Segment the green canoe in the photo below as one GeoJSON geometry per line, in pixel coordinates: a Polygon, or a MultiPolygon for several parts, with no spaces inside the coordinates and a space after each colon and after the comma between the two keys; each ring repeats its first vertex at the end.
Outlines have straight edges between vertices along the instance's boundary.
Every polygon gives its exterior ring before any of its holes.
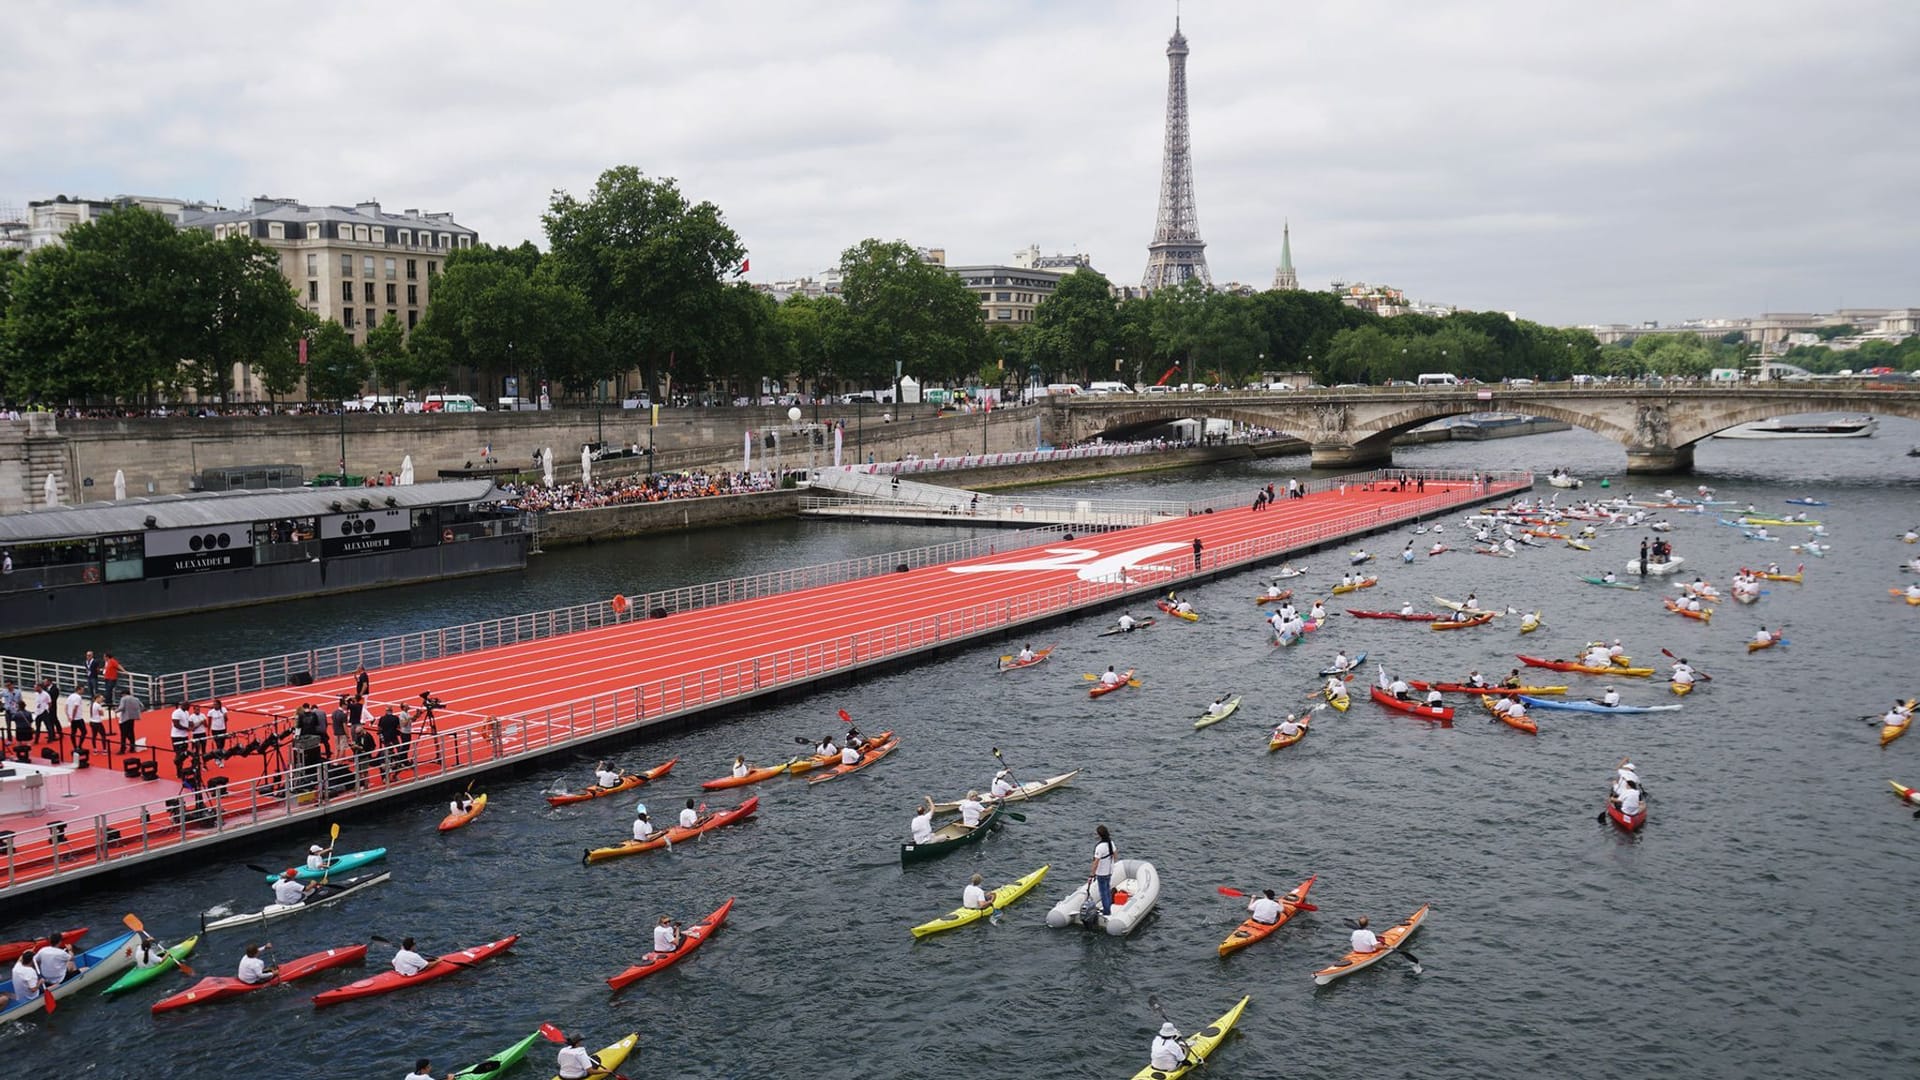
{"type": "Polygon", "coordinates": [[[165,957],[158,963],[144,967],[137,966],[129,970],[103,991],[103,995],[110,995],[134,989],[156,979],[166,972],[177,967],[179,961],[193,952],[199,940],[199,935],[194,935],[165,950],[165,957]]]}
{"type": "Polygon", "coordinates": [[[963,846],[979,842],[994,823],[1001,809],[998,805],[989,805],[976,827],[968,828],[957,818],[933,830],[933,840],[925,843],[906,843],[901,845],[900,856],[903,865],[935,858],[963,846]]]}
{"type": "Polygon", "coordinates": [[[457,1071],[453,1075],[456,1080],[474,1080],[485,1077],[493,1077],[517,1064],[527,1056],[533,1044],[541,1038],[541,1033],[537,1030],[505,1050],[483,1061],[457,1071]]]}

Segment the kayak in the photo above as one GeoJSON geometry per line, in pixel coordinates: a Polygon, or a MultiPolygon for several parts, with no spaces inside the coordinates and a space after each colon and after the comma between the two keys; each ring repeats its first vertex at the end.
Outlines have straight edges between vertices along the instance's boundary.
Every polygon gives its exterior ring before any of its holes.
{"type": "MultiPolygon", "coordinates": [[[[56,1001],[65,1000],[118,975],[134,965],[139,934],[129,931],[106,942],[77,954],[73,958],[74,972],[50,991],[56,1001]]],[[[45,1009],[46,992],[33,995],[0,1012],[0,1024],[41,1012],[45,1009]]]]}
{"type": "MultiPolygon", "coordinates": [[[[1081,770],[1077,769],[1045,779],[1023,783],[1003,797],[984,796],[981,801],[987,805],[1028,800],[1051,791],[1070,782],[1081,770]]],[[[958,810],[960,800],[936,803],[933,808],[937,812],[949,812],[958,810]]]]}
{"type": "Polygon", "coordinates": [[[464,812],[454,811],[445,816],[438,826],[438,831],[445,832],[462,827],[474,820],[486,807],[488,800],[487,794],[483,793],[474,798],[468,810],[464,812]]]}
{"type": "Polygon", "coordinates": [[[1197,622],[1200,616],[1197,611],[1182,612],[1178,610],[1176,606],[1165,601],[1156,601],[1156,607],[1164,613],[1191,622],[1197,622]]]}
{"type": "Polygon", "coordinates": [[[1279,899],[1281,912],[1277,921],[1271,924],[1260,923],[1248,917],[1218,945],[1218,955],[1223,957],[1257,942],[1270,935],[1300,911],[1311,888],[1318,878],[1312,875],[1290,892],[1279,899]]]}
{"type": "Polygon", "coordinates": [[[1912,712],[1908,712],[1902,721],[1896,724],[1882,724],[1880,732],[1880,745],[1884,746],[1905,734],[1912,723],[1913,716],[1912,712]]]}
{"type": "Polygon", "coordinates": [[[1336,585],[1331,588],[1332,594],[1343,595],[1361,589],[1373,587],[1378,584],[1378,576],[1364,578],[1349,584],[1336,585]]]}
{"type": "Polygon", "coordinates": [[[1088,690],[1089,698],[1097,698],[1127,686],[1134,679],[1135,669],[1129,669],[1118,681],[1110,685],[1103,683],[1097,683],[1088,690]]]}
{"type": "Polygon", "coordinates": [[[964,846],[976,844],[989,833],[1001,809],[996,805],[986,809],[976,825],[967,826],[959,819],[953,819],[934,829],[931,840],[921,843],[909,842],[900,846],[900,859],[903,866],[936,858],[964,846]]]}
{"type": "Polygon", "coordinates": [[[1430,624],[1432,630],[1439,631],[1476,627],[1490,623],[1496,616],[1492,613],[1486,613],[1463,620],[1447,620],[1435,621],[1430,624]]]}
{"type": "Polygon", "coordinates": [[[1637,831],[1645,823],[1647,816],[1647,803],[1644,798],[1639,809],[1632,815],[1624,814],[1609,798],[1605,805],[1607,815],[1612,822],[1623,831],[1630,833],[1637,831]]]}
{"type": "Polygon", "coordinates": [[[1699,611],[1694,611],[1681,607],[1675,602],[1671,600],[1665,600],[1662,605],[1669,611],[1697,621],[1709,622],[1714,609],[1703,609],[1699,611]]]}
{"type": "Polygon", "coordinates": [[[1748,654],[1764,649],[1769,648],[1782,643],[1782,637],[1776,632],[1765,642],[1754,640],[1746,642],[1746,646],[1748,654]]]}
{"type": "Polygon", "coordinates": [[[1311,716],[1311,711],[1306,715],[1298,720],[1299,730],[1291,736],[1280,734],[1276,731],[1270,735],[1268,748],[1270,753],[1292,745],[1302,740],[1308,732],[1311,716]]]}
{"type": "Polygon", "coordinates": [[[1537,723],[1530,718],[1523,716],[1515,717],[1504,711],[1496,711],[1493,707],[1496,701],[1494,697],[1487,695],[1480,695],[1480,702],[1491,716],[1511,727],[1529,734],[1538,734],[1537,723]]]}
{"type": "Polygon", "coordinates": [[[1611,707],[1589,700],[1559,700],[1522,695],[1521,700],[1531,707],[1553,710],[1598,713],[1636,714],[1660,711],[1678,711],[1684,707],[1678,704],[1636,706],[1623,704],[1611,707]]]}
{"type": "Polygon", "coordinates": [[[1150,1065],[1134,1074],[1133,1080],[1176,1080],[1204,1064],[1237,1023],[1250,1001],[1250,996],[1242,998],[1226,1013],[1187,1039],[1188,1055],[1185,1061],[1173,1070],[1160,1070],[1150,1065]]]}
{"type": "Polygon", "coordinates": [[[1457,612],[1464,612],[1472,615],[1489,614],[1497,614],[1477,606],[1477,601],[1471,604],[1466,602],[1450,600],[1436,595],[1432,599],[1441,606],[1457,612]]]}
{"type": "Polygon", "coordinates": [[[1889,782],[1896,793],[1902,800],[1913,803],[1920,804],[1920,792],[1915,789],[1891,780],[1889,782]]]}
{"type": "Polygon", "coordinates": [[[1376,964],[1400,948],[1408,937],[1419,928],[1428,914],[1430,905],[1423,905],[1405,920],[1378,935],[1380,947],[1371,953],[1348,952],[1338,963],[1314,973],[1314,984],[1322,986],[1376,964]]]}
{"type": "Polygon", "coordinates": [[[1552,660],[1517,653],[1515,657],[1527,666],[1544,668],[1550,670],[1622,677],[1651,677],[1653,668],[1610,666],[1599,667],[1582,664],[1574,661],[1552,660]]]}
{"type": "Polygon", "coordinates": [[[1255,601],[1256,605],[1264,605],[1270,603],[1282,602],[1291,599],[1294,594],[1293,590],[1289,589],[1283,591],[1276,595],[1271,596],[1263,595],[1258,596],[1255,601]]]}
{"type": "MultiPolygon", "coordinates": [[[[1344,713],[1348,711],[1351,699],[1349,695],[1342,694],[1328,698],[1328,702],[1336,711],[1344,713]]],[[[1326,693],[1323,689],[1323,697],[1326,693]]]]}
{"type": "Polygon", "coordinates": [[[1767,573],[1763,572],[1755,575],[1764,580],[1779,581],[1800,584],[1804,582],[1804,564],[1791,574],[1767,573]]]}
{"type": "Polygon", "coordinates": [[[236,996],[291,982],[331,968],[362,962],[368,947],[365,943],[330,949],[300,957],[279,965],[267,981],[256,984],[245,983],[235,977],[205,977],[188,989],[162,999],[150,1008],[156,1014],[236,996]]]}
{"type": "Polygon", "coordinates": [[[1739,524],[1754,526],[1799,526],[1810,527],[1824,524],[1818,520],[1802,520],[1767,518],[1748,516],[1743,516],[1737,520],[1739,524]]]}
{"type": "Polygon", "coordinates": [[[670,952],[649,951],[634,965],[607,980],[610,986],[617,991],[638,980],[674,964],[696,949],[724,923],[736,900],[731,897],[717,909],[691,926],[682,930],[680,947],[670,952]]]}
{"type": "MultiPolygon", "coordinates": [[[[1134,622],[1133,631],[1153,626],[1157,620],[1153,617],[1146,617],[1134,622]]],[[[1097,636],[1104,637],[1124,633],[1133,632],[1117,627],[1100,632],[1097,636]]]]}
{"type": "MultiPolygon", "coordinates": [[[[796,776],[819,768],[829,767],[840,763],[840,752],[830,754],[804,756],[790,763],[787,770],[796,776]]],[[[892,737],[894,731],[890,729],[881,732],[868,739],[868,743],[875,745],[886,742],[892,737]]]]}
{"type": "Polygon", "coordinates": [[[1218,713],[1206,713],[1194,720],[1193,727],[1197,730],[1210,726],[1227,718],[1235,712],[1240,705],[1242,698],[1239,694],[1227,699],[1218,713]]]}
{"type": "Polygon", "coordinates": [[[402,975],[391,969],[315,995],[312,1002],[317,1009],[348,1001],[385,994],[405,987],[435,980],[471,967],[496,954],[511,948],[518,939],[518,933],[493,942],[452,952],[433,959],[425,968],[413,975],[402,975]]]}
{"type": "Polygon", "coordinates": [[[1042,649],[1034,651],[1032,658],[1024,661],[1017,658],[1017,654],[1001,656],[998,662],[998,670],[1002,672],[1028,667],[1035,666],[1046,661],[1057,646],[1050,645],[1042,649]]]}
{"type": "Polygon", "coordinates": [[[899,739],[889,733],[889,737],[882,741],[871,741],[862,750],[861,756],[852,764],[843,763],[832,766],[817,774],[808,777],[807,784],[813,785],[833,780],[862,770],[891,753],[899,744],[899,739]]]}
{"type": "Polygon", "coordinates": [[[383,872],[378,874],[355,877],[338,882],[328,882],[300,903],[288,905],[273,903],[256,912],[250,912],[228,916],[209,921],[203,912],[200,929],[203,934],[216,930],[264,923],[337,902],[359,891],[387,881],[391,873],[383,872]]]}
{"type": "Polygon", "coordinates": [[[145,966],[135,966],[102,992],[105,996],[134,989],[154,980],[169,970],[176,968],[181,960],[193,952],[199,940],[199,935],[193,935],[166,949],[161,961],[145,966]]]}
{"type": "Polygon", "coordinates": [[[1374,701],[1387,707],[1425,719],[1450,723],[1454,716],[1453,708],[1444,706],[1436,708],[1409,701],[1401,701],[1375,685],[1370,687],[1370,693],[1374,701]]]}
{"type": "Polygon", "coordinates": [[[1579,539],[1570,538],[1566,540],[1566,545],[1571,548],[1582,551],[1591,551],[1592,549],[1589,543],[1579,539]]]}
{"type": "Polygon", "coordinates": [[[1810,498],[1788,498],[1783,501],[1789,504],[1805,506],[1820,507],[1828,506],[1829,502],[1810,498]]]}
{"type": "Polygon", "coordinates": [[[1907,604],[1911,606],[1920,606],[1920,596],[1915,596],[1907,595],[1904,590],[1897,588],[1888,588],[1889,594],[1897,598],[1904,599],[1907,604]]]}
{"type": "Polygon", "coordinates": [[[1642,587],[1640,585],[1617,581],[1610,582],[1601,577],[1595,576],[1581,576],[1579,579],[1588,583],[1604,587],[1637,591],[1642,587]]]}
{"type": "Polygon", "coordinates": [[[1421,613],[1407,613],[1384,611],[1369,611],[1350,609],[1345,609],[1347,614],[1352,617],[1364,619],[1371,619],[1430,622],[1439,618],[1438,614],[1429,612],[1421,613]]]}
{"type": "Polygon", "coordinates": [[[1678,696],[1684,696],[1692,692],[1695,684],[1676,681],[1670,683],[1670,689],[1673,695],[1678,696]]]}
{"type": "MultiPolygon", "coordinates": [[[[385,857],[387,848],[382,847],[343,854],[330,860],[328,865],[320,869],[303,866],[297,868],[296,879],[305,881],[318,880],[335,872],[346,873],[385,857]]],[[[264,879],[270,884],[281,879],[281,874],[269,874],[264,879]]]]}
{"type": "Polygon", "coordinates": [[[1329,667],[1321,670],[1319,674],[1324,677],[1338,675],[1343,675],[1353,671],[1367,659],[1368,653],[1364,651],[1352,658],[1346,667],[1329,667]]]}
{"type": "Polygon", "coordinates": [[[916,939],[964,926],[1007,907],[1037,886],[1050,869],[1050,863],[1020,878],[991,890],[991,907],[978,909],[962,907],[936,919],[913,927],[910,932],[916,939]]]}
{"type": "Polygon", "coordinates": [[[452,1075],[452,1080],[481,1080],[494,1077],[503,1071],[516,1065],[526,1057],[535,1042],[539,1041],[544,1035],[537,1030],[506,1049],[478,1063],[456,1071],[452,1075]]]}
{"type": "Polygon", "coordinates": [[[547,796],[547,800],[551,806],[569,805],[603,797],[633,789],[667,774],[678,760],[676,756],[658,766],[638,774],[624,774],[617,784],[609,786],[593,784],[576,793],[561,793],[547,796]]]}
{"type": "Polygon", "coordinates": [[[1436,683],[1409,680],[1409,685],[1416,690],[1429,690],[1436,689],[1446,693],[1465,693],[1486,696],[1514,696],[1526,694],[1565,694],[1569,688],[1565,686],[1513,687],[1473,686],[1465,684],[1440,682],[1436,683]]]}
{"type": "Polygon", "coordinates": [[[592,863],[657,849],[695,838],[709,831],[749,817],[758,809],[758,796],[749,798],[738,806],[700,815],[693,827],[672,826],[643,841],[630,839],[619,844],[586,851],[583,855],[583,863],[592,863]]]}
{"type": "MultiPolygon", "coordinates": [[[[17,941],[0,944],[0,962],[11,964],[24,954],[36,951],[49,943],[49,938],[42,937],[28,941],[17,941]]],[[[63,947],[73,945],[85,936],[89,928],[83,927],[60,932],[55,943],[63,947]]]]}
{"type": "MultiPolygon", "coordinates": [[[[620,1040],[603,1048],[593,1055],[600,1063],[599,1068],[588,1075],[611,1077],[625,1079],[617,1070],[630,1055],[637,1044],[639,1036],[636,1032],[631,1033],[620,1040]]],[[[555,1076],[551,1080],[564,1080],[560,1076],[555,1076]]]]}
{"type": "Polygon", "coordinates": [[[791,760],[780,765],[755,768],[750,768],[744,776],[728,776],[701,782],[702,790],[720,790],[752,784],[786,773],[795,762],[791,760]]]}

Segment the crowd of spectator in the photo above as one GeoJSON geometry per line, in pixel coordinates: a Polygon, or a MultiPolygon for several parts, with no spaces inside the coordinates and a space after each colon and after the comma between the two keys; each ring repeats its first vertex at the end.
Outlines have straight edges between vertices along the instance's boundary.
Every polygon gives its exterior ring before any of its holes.
{"type": "Polygon", "coordinates": [[[534,485],[521,488],[506,484],[503,488],[511,493],[507,504],[529,511],[568,510],[771,491],[776,487],[775,475],[769,471],[739,472],[712,472],[700,471],[613,478],[582,484],[578,482],[560,483],[552,486],[534,485]]]}

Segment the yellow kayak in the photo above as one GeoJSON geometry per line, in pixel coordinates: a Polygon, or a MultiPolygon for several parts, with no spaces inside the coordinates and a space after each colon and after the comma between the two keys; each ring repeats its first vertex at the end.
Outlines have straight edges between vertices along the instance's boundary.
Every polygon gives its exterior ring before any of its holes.
{"type": "Polygon", "coordinates": [[[1173,1070],[1160,1070],[1150,1065],[1134,1074],[1133,1080],[1176,1080],[1202,1065],[1231,1031],[1250,1002],[1250,996],[1241,999],[1229,1010],[1210,1025],[1187,1038],[1188,1054],[1186,1061],[1173,1070]]]}
{"type": "Polygon", "coordinates": [[[1684,683],[1675,681],[1670,683],[1671,692],[1676,696],[1683,696],[1691,692],[1694,687],[1692,683],[1684,683]]]}
{"type": "Polygon", "coordinates": [[[1050,863],[1022,877],[992,890],[993,898],[991,908],[979,909],[962,907],[934,920],[912,927],[911,934],[916,939],[967,925],[994,911],[1002,910],[1032,890],[1044,877],[1050,868],[1050,863]]]}
{"type": "MultiPolygon", "coordinates": [[[[1894,724],[1882,724],[1880,731],[1880,745],[1885,746],[1906,733],[1913,720],[1913,712],[1908,711],[1901,722],[1894,724]]],[[[1909,703],[1909,710],[1913,707],[1909,703]]]]}
{"type": "Polygon", "coordinates": [[[1335,710],[1343,713],[1347,711],[1350,705],[1350,697],[1344,694],[1336,697],[1329,698],[1329,703],[1335,710]]]}
{"type": "MultiPolygon", "coordinates": [[[[594,1075],[612,1076],[618,1072],[619,1067],[633,1052],[639,1037],[637,1032],[628,1035],[622,1039],[603,1048],[595,1055],[600,1063],[599,1069],[594,1075]]],[[[557,1074],[552,1080],[563,1080],[557,1074]]]]}

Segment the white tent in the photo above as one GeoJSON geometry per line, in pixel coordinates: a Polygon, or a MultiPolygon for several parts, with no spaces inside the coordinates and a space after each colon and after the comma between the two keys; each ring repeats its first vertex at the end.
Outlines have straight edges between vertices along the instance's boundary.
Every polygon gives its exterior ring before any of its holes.
{"type": "Polygon", "coordinates": [[[752,472],[752,433],[749,429],[743,436],[743,465],[742,472],[752,472]]]}
{"type": "Polygon", "coordinates": [[[554,483],[554,456],[551,446],[544,448],[542,455],[542,460],[544,483],[547,487],[552,487],[554,483]]]}
{"type": "Polygon", "coordinates": [[[581,481],[583,486],[591,483],[591,469],[592,463],[591,450],[584,446],[581,452],[581,468],[582,472],[581,481]]]}
{"type": "Polygon", "coordinates": [[[114,500],[124,500],[126,496],[126,478],[123,470],[117,469],[113,479],[114,500]]]}
{"type": "Polygon", "coordinates": [[[415,483],[414,464],[410,454],[403,456],[398,482],[399,486],[410,486],[415,483]]]}
{"type": "Polygon", "coordinates": [[[57,484],[54,474],[48,473],[43,484],[45,505],[50,508],[59,506],[57,484]]]}

